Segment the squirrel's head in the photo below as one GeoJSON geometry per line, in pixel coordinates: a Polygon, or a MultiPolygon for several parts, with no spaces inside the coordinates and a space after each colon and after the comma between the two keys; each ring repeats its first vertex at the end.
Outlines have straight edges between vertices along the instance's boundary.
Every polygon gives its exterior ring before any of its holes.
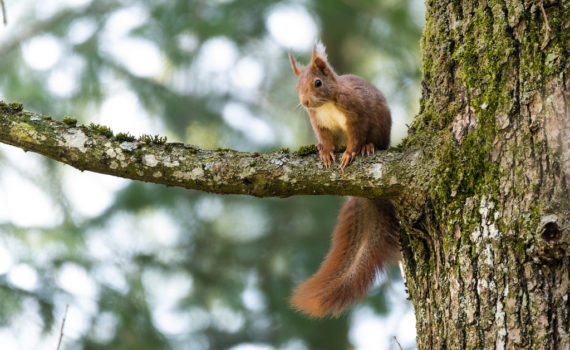
{"type": "Polygon", "coordinates": [[[301,104],[306,108],[316,108],[335,98],[337,90],[337,78],[336,74],[330,66],[327,61],[324,45],[319,41],[313,48],[311,63],[307,66],[301,66],[296,63],[290,50],[289,57],[292,69],[298,80],[296,88],[301,104]]]}

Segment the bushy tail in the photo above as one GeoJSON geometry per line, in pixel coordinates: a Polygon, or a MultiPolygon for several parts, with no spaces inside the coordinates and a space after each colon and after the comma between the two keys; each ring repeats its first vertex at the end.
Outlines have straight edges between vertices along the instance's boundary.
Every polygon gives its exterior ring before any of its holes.
{"type": "Polygon", "coordinates": [[[329,314],[338,315],[349,305],[363,297],[372,285],[377,275],[382,269],[386,262],[400,260],[399,232],[400,226],[393,201],[385,199],[376,199],[372,200],[358,197],[350,197],[340,211],[337,225],[332,236],[332,247],[318,270],[314,275],[297,287],[291,299],[291,303],[294,308],[313,317],[323,317],[329,314]]]}

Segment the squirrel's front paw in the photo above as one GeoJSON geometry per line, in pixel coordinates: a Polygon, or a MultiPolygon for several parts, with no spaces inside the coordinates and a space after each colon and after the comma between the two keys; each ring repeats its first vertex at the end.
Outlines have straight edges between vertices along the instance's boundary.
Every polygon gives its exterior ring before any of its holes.
{"type": "Polygon", "coordinates": [[[321,144],[320,143],[316,145],[316,146],[319,151],[319,155],[324,164],[327,168],[331,166],[332,162],[336,160],[334,153],[334,149],[326,148],[321,144]]]}
{"type": "Polygon", "coordinates": [[[343,154],[340,163],[341,161],[341,168],[343,168],[349,164],[355,158],[357,153],[355,152],[346,150],[343,154]]]}

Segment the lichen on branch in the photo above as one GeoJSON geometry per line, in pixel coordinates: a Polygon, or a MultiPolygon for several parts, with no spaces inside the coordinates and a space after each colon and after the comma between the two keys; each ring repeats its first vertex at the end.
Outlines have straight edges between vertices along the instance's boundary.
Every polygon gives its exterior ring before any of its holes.
{"type": "Polygon", "coordinates": [[[177,142],[167,143],[164,137],[144,135],[137,139],[127,133],[121,133],[115,136],[109,128],[97,124],[79,125],[75,119],[67,116],[60,122],[49,117],[23,110],[22,105],[0,103],[0,142],[38,153],[79,169],[148,182],[224,194],[246,194],[261,197],[285,197],[293,195],[350,195],[368,197],[386,197],[395,198],[400,196],[410,177],[415,154],[392,151],[383,151],[369,157],[360,157],[350,166],[342,170],[337,166],[325,169],[312,147],[305,147],[297,152],[289,152],[285,149],[270,153],[247,153],[229,149],[207,150],[177,142]]]}

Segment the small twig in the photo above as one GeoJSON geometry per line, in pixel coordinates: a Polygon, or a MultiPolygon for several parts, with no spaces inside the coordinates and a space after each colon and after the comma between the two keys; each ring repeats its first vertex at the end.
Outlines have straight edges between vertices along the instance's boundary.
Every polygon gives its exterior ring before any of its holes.
{"type": "Polygon", "coordinates": [[[397,336],[393,336],[393,337],[400,349],[400,350],[404,350],[403,349],[401,345],[398,341],[396,337],[397,336]]]}
{"type": "Polygon", "coordinates": [[[4,0],[0,0],[0,6],[2,10],[3,22],[6,27],[7,24],[7,15],[4,0]]]}
{"type": "Polygon", "coordinates": [[[548,20],[543,4],[543,3],[542,1],[538,3],[538,5],[541,10],[542,14],[544,18],[546,28],[547,32],[549,32],[551,31],[551,27],[550,29],[548,20]]]}
{"type": "MultiPolygon", "coordinates": [[[[66,306],[65,311],[61,326],[60,331],[59,342],[58,340],[57,350],[60,350],[61,342],[62,344],[62,339],[64,334],[63,332],[65,324],[67,314],[69,305],[67,303],[66,306]]],[[[3,0],[0,0],[1,1],[3,0]]]]}
{"type": "Polygon", "coordinates": [[[538,6],[540,9],[542,13],[545,23],[545,37],[541,46],[543,50],[547,45],[550,39],[550,35],[551,29],[549,25],[548,19],[542,1],[538,2],[538,6]]]}

